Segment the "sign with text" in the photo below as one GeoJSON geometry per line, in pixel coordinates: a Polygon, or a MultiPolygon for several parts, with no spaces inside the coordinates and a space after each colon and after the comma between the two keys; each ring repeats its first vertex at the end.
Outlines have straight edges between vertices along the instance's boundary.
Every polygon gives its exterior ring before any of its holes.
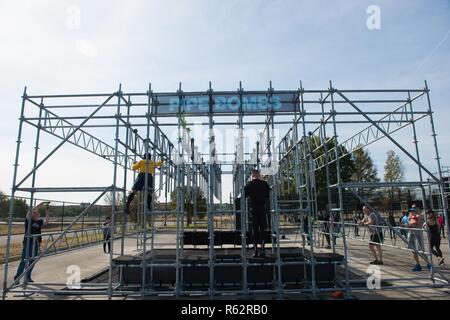
{"type": "Polygon", "coordinates": [[[246,93],[241,95],[237,94],[214,94],[210,96],[206,94],[202,95],[172,95],[156,96],[154,100],[154,109],[156,114],[172,114],[182,112],[189,114],[204,114],[209,112],[218,113],[237,113],[241,112],[249,114],[254,113],[265,113],[270,111],[279,112],[294,112],[298,103],[298,97],[294,94],[274,94],[270,96],[266,94],[248,94],[246,93]]]}

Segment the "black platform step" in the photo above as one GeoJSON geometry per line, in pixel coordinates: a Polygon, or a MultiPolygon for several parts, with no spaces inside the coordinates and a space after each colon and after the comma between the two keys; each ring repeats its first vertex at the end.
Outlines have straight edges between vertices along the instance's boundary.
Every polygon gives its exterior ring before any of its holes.
{"type": "MultiPolygon", "coordinates": [[[[181,259],[180,273],[179,277],[186,288],[208,287],[210,282],[209,249],[184,249],[181,259]]],[[[232,287],[242,285],[243,273],[242,265],[221,265],[221,262],[240,262],[242,252],[240,248],[234,249],[215,249],[214,283],[215,287],[232,287]]],[[[270,287],[278,280],[278,267],[275,263],[277,256],[272,254],[270,249],[266,249],[266,258],[252,258],[253,250],[248,250],[247,282],[254,286],[270,287]]],[[[280,255],[283,260],[293,264],[281,266],[281,279],[284,284],[301,285],[305,281],[309,281],[312,277],[312,270],[311,265],[305,264],[300,248],[293,247],[289,248],[280,248],[280,255]]],[[[314,266],[316,282],[333,282],[335,274],[335,263],[341,262],[343,258],[340,254],[326,253],[313,253],[317,261],[323,263],[314,266]]],[[[176,280],[176,266],[161,266],[155,265],[147,266],[145,274],[146,283],[152,283],[156,287],[173,286],[176,280]]],[[[142,268],[135,265],[141,263],[143,256],[122,256],[114,259],[116,263],[122,262],[123,285],[138,285],[142,283],[142,268]]],[[[170,263],[175,264],[177,252],[173,249],[154,249],[153,255],[148,251],[147,256],[147,262],[162,263],[170,263]]],[[[309,251],[305,251],[306,257],[309,257],[309,251]]]]}

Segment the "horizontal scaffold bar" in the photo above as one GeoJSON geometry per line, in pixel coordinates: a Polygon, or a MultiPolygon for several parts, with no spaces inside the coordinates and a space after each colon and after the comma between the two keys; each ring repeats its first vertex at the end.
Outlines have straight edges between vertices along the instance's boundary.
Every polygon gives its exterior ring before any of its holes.
{"type": "Polygon", "coordinates": [[[40,192],[44,193],[59,192],[94,192],[111,191],[115,189],[116,191],[124,191],[124,189],[122,188],[117,188],[119,187],[114,188],[113,186],[108,186],[110,187],[46,187],[24,188],[17,188],[16,191],[30,192],[34,192],[38,193],[40,192]]]}

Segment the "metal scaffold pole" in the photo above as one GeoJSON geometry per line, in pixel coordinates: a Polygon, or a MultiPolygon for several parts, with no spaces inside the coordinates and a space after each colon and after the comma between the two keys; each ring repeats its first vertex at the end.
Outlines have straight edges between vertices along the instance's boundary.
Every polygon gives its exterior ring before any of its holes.
{"type": "Polygon", "coordinates": [[[329,93],[331,102],[333,125],[333,130],[334,150],[336,161],[336,180],[338,191],[339,202],[340,228],[340,232],[342,232],[343,250],[344,254],[345,274],[345,282],[346,288],[345,293],[348,298],[351,294],[351,289],[349,279],[348,256],[348,251],[346,235],[345,228],[344,213],[343,192],[341,184],[341,176],[340,153],[338,141],[338,135],[336,121],[336,114],[334,100],[334,90],[331,80],[330,82],[329,93]]]}

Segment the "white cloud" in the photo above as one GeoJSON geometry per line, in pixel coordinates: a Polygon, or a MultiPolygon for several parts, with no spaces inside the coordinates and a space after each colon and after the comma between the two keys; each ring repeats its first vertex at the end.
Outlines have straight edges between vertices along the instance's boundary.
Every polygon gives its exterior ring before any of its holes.
{"type": "Polygon", "coordinates": [[[83,55],[89,58],[93,58],[91,59],[98,57],[98,51],[96,47],[91,43],[88,41],[84,39],[82,39],[76,41],[76,47],[79,52],[83,55]]]}

